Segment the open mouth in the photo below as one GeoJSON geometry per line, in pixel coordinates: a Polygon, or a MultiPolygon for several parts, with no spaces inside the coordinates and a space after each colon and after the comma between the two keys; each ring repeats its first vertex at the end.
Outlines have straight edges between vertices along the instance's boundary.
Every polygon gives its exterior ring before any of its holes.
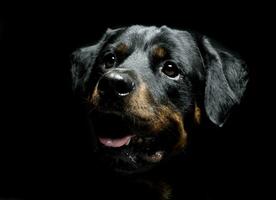
{"type": "Polygon", "coordinates": [[[119,113],[93,113],[92,118],[93,123],[98,142],[98,151],[104,161],[111,163],[113,169],[117,171],[128,171],[139,170],[145,166],[153,165],[163,160],[169,147],[167,145],[169,142],[165,134],[153,134],[149,131],[151,124],[140,119],[135,118],[132,116],[123,115],[119,113]]]}
{"type": "Polygon", "coordinates": [[[107,138],[99,137],[99,139],[100,143],[107,147],[111,147],[115,148],[117,147],[121,147],[125,145],[129,145],[130,141],[132,136],[130,135],[120,138],[112,139],[114,138],[107,138]]]}

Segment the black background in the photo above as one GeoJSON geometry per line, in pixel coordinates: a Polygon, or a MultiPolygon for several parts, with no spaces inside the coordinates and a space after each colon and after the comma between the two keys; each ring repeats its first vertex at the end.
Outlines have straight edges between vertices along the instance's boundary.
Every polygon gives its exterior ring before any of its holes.
{"type": "Polygon", "coordinates": [[[111,3],[107,2],[78,5],[66,3],[62,5],[52,4],[22,4],[1,6],[0,37],[1,116],[0,141],[0,197],[28,198],[34,194],[40,199],[48,195],[53,195],[57,191],[66,196],[66,191],[63,187],[74,188],[74,180],[82,180],[77,177],[83,175],[88,170],[85,166],[88,159],[90,149],[89,142],[80,113],[71,91],[70,68],[69,58],[72,51],[82,46],[95,43],[100,38],[107,28],[113,28],[135,24],[152,25],[160,26],[164,24],[174,28],[195,30],[216,39],[229,48],[240,53],[249,66],[251,81],[247,99],[242,114],[238,113],[235,120],[235,132],[230,128],[226,135],[218,135],[212,136],[214,147],[210,147],[212,153],[217,153],[208,162],[213,162],[211,173],[207,190],[210,190],[211,198],[219,198],[222,194],[226,197],[248,197],[259,195],[263,198],[267,195],[264,184],[270,176],[267,159],[272,146],[268,141],[269,133],[266,128],[274,118],[267,114],[272,112],[273,107],[272,100],[266,95],[274,92],[270,88],[273,84],[271,70],[273,57],[269,55],[272,48],[272,16],[268,5],[249,4],[245,5],[233,2],[222,5],[196,2],[192,5],[183,2],[178,4],[173,2],[158,2],[150,4],[143,2],[133,1],[126,4],[111,3]]]}

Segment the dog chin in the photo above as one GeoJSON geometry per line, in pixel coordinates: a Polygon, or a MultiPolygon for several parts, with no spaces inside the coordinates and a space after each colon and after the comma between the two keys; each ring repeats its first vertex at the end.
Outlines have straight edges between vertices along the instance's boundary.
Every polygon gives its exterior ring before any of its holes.
{"type": "Polygon", "coordinates": [[[100,144],[101,147],[98,148],[98,157],[101,164],[102,165],[107,169],[114,172],[127,175],[127,174],[131,174],[140,173],[148,171],[153,168],[159,163],[162,162],[165,156],[165,152],[160,150],[153,153],[141,152],[136,149],[130,144],[128,146],[118,147],[116,149],[112,149],[115,147],[109,147],[103,146],[100,144]]]}

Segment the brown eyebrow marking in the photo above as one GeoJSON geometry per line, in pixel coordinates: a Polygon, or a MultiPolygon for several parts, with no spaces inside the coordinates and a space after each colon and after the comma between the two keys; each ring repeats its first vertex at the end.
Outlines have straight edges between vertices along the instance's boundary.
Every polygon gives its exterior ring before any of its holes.
{"type": "Polygon", "coordinates": [[[117,47],[115,49],[116,53],[121,54],[126,54],[128,50],[128,46],[124,43],[119,43],[117,47]]]}
{"type": "Polygon", "coordinates": [[[162,47],[156,47],[155,49],[154,47],[153,54],[154,57],[163,58],[165,57],[167,53],[165,49],[162,47]]]}
{"type": "Polygon", "coordinates": [[[194,118],[195,122],[199,125],[201,122],[201,110],[199,106],[198,107],[197,103],[195,103],[194,118]]]}

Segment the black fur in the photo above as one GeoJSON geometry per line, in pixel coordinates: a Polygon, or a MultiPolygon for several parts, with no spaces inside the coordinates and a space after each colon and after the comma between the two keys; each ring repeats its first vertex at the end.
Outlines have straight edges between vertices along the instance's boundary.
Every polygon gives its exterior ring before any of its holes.
{"type": "MultiPolygon", "coordinates": [[[[114,30],[109,29],[98,43],[89,47],[82,48],[73,53],[72,64],[73,90],[83,97],[91,96],[92,89],[96,86],[105,74],[114,69],[118,71],[126,70],[131,71],[130,76],[138,86],[142,82],[146,85],[152,99],[153,109],[159,105],[169,105],[175,112],[180,113],[184,119],[189,138],[189,132],[194,130],[196,126],[202,126],[206,124],[211,123],[221,126],[225,123],[233,108],[241,102],[248,81],[246,65],[242,60],[229,51],[221,47],[207,37],[192,32],[176,30],[163,26],[159,28],[155,27],[133,26],[126,28],[121,28],[114,30]],[[115,66],[110,69],[103,68],[103,57],[108,52],[113,51],[114,46],[120,43],[127,44],[127,50],[121,58],[118,54],[115,66]],[[180,73],[180,79],[171,79],[162,73],[162,67],[168,60],[176,63],[180,73]],[[160,46],[166,50],[166,55],[161,59],[155,59],[152,53],[152,48],[156,46],[160,46]],[[195,104],[201,108],[202,116],[202,124],[195,124],[193,120],[194,110],[195,104]]],[[[167,195],[160,185],[164,186],[163,182],[155,185],[155,180],[149,185],[156,190],[160,190],[162,194],[158,194],[156,198],[162,199],[166,199],[174,194],[167,195]]],[[[112,106],[117,112],[122,109],[122,102],[116,99],[112,99],[115,103],[105,102],[104,108],[107,109],[112,106]]],[[[139,165],[140,159],[135,160],[135,168],[142,168],[144,173],[149,168],[144,168],[144,164],[139,165]]],[[[104,122],[99,122],[97,118],[98,115],[91,116],[92,124],[96,121],[98,125],[105,126],[104,122]]],[[[174,136],[164,136],[165,139],[161,138],[159,142],[175,140],[174,136]]],[[[137,150],[137,149],[123,150],[132,155],[137,155],[137,150]]],[[[176,154],[168,151],[167,161],[170,161],[176,154]]],[[[114,155],[119,159],[123,160],[122,153],[114,155]]],[[[138,172],[131,170],[131,174],[135,174],[138,172]]],[[[113,124],[109,126],[120,126],[117,124],[113,124]]],[[[112,123],[112,119],[105,122],[112,123]]],[[[169,131],[175,130],[173,126],[169,131]]],[[[161,144],[162,147],[167,145],[161,144]]]]}

